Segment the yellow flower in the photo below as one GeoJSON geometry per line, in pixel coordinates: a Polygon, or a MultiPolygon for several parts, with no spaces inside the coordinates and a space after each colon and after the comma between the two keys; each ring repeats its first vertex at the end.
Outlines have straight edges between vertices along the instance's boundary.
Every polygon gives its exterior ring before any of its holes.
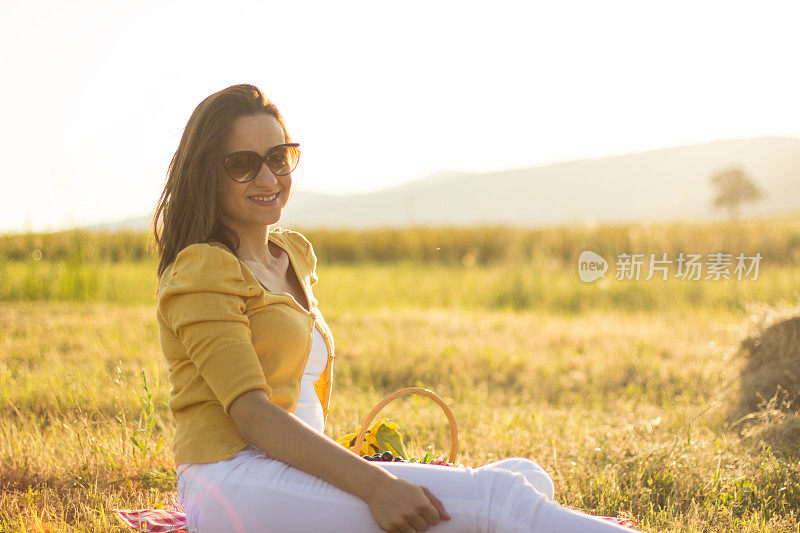
{"type": "Polygon", "coordinates": [[[361,455],[372,455],[379,452],[390,451],[396,456],[402,457],[408,461],[408,456],[403,444],[403,437],[400,433],[398,424],[387,419],[383,418],[374,423],[365,434],[361,449],[357,451],[353,449],[357,435],[360,428],[354,433],[349,433],[337,439],[337,442],[343,446],[361,455]]]}
{"type": "Polygon", "coordinates": [[[353,448],[355,445],[355,441],[358,434],[357,433],[349,433],[336,439],[339,444],[361,455],[372,455],[380,451],[375,435],[368,432],[363,440],[361,450],[357,452],[353,448]]]}
{"type": "Polygon", "coordinates": [[[351,448],[355,443],[355,439],[358,435],[355,433],[349,433],[335,440],[338,442],[338,443],[347,448],[351,448]]]}
{"type": "MultiPolygon", "coordinates": [[[[387,418],[383,418],[374,423],[370,429],[369,428],[368,433],[375,434],[376,434],[378,429],[382,424],[387,423],[388,423],[388,419],[387,418]]],[[[396,424],[392,423],[393,424],[396,426],[396,424]]]]}
{"type": "Polygon", "coordinates": [[[354,433],[349,433],[337,439],[338,443],[347,448],[362,455],[372,455],[377,452],[390,451],[396,456],[402,457],[408,461],[408,456],[403,444],[403,438],[399,431],[399,425],[384,418],[374,423],[366,433],[360,451],[353,450],[359,429],[354,433]]]}
{"type": "Polygon", "coordinates": [[[376,437],[372,434],[368,432],[365,436],[362,446],[361,455],[371,455],[380,451],[376,437]]]}

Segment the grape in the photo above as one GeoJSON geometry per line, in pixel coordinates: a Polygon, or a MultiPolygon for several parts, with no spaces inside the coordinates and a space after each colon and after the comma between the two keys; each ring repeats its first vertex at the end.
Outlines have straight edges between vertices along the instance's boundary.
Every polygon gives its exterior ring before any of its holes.
{"type": "Polygon", "coordinates": [[[407,462],[400,456],[394,456],[391,451],[386,451],[382,453],[378,451],[372,455],[366,455],[368,454],[361,455],[361,458],[368,461],[389,462],[407,462]]]}

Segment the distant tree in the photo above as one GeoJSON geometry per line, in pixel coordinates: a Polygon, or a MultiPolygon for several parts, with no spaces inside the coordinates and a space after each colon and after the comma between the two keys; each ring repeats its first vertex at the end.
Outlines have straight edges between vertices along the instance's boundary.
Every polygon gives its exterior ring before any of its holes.
{"type": "Polygon", "coordinates": [[[713,206],[718,209],[722,208],[726,209],[730,217],[738,217],[740,204],[744,202],[753,202],[764,198],[764,193],[741,168],[731,168],[713,175],[711,181],[716,191],[716,196],[713,201],[713,206]]]}

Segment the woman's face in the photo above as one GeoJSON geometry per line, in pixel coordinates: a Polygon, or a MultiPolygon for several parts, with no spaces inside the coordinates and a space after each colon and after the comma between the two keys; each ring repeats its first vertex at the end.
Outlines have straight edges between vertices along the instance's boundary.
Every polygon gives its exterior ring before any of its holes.
{"type": "MultiPolygon", "coordinates": [[[[223,223],[234,230],[243,229],[249,226],[264,226],[278,222],[290,195],[292,183],[291,174],[283,176],[275,176],[263,162],[259,172],[253,180],[239,184],[224,173],[221,177],[220,198],[223,223]]],[[[261,113],[237,118],[233,123],[231,133],[223,149],[224,155],[239,151],[252,151],[262,156],[272,147],[285,143],[284,134],[279,122],[271,115],[261,113]]]]}

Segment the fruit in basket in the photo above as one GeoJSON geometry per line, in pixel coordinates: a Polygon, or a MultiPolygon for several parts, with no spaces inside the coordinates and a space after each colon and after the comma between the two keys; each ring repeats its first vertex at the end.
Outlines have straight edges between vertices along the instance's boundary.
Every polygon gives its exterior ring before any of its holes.
{"type": "Polygon", "coordinates": [[[390,451],[386,451],[382,453],[376,453],[372,455],[362,455],[362,458],[369,461],[384,462],[406,462],[403,458],[399,456],[394,456],[390,451]]]}
{"type": "Polygon", "coordinates": [[[444,455],[439,455],[433,460],[432,460],[430,464],[446,466],[454,466],[454,464],[450,462],[448,462],[446,456],[444,455]]]}
{"type": "Polygon", "coordinates": [[[447,457],[444,455],[440,455],[436,456],[432,453],[428,452],[421,460],[412,459],[411,462],[419,462],[419,463],[436,465],[445,466],[456,466],[452,463],[447,461],[447,457]]]}
{"type": "Polygon", "coordinates": [[[435,455],[429,452],[421,459],[410,459],[404,446],[402,434],[400,434],[398,424],[384,418],[374,423],[366,433],[360,450],[353,450],[358,432],[348,434],[336,439],[339,444],[361,455],[363,459],[370,461],[391,462],[411,462],[447,466],[455,466],[448,461],[445,455],[435,455]]]}
{"type": "MultiPolygon", "coordinates": [[[[447,461],[446,455],[435,456],[431,453],[427,453],[422,459],[410,459],[408,462],[423,464],[427,464],[443,466],[454,466],[454,464],[447,461]]],[[[383,462],[406,462],[401,456],[393,456],[393,454],[389,451],[381,453],[375,453],[371,455],[365,454],[360,457],[368,461],[383,462]]]]}

